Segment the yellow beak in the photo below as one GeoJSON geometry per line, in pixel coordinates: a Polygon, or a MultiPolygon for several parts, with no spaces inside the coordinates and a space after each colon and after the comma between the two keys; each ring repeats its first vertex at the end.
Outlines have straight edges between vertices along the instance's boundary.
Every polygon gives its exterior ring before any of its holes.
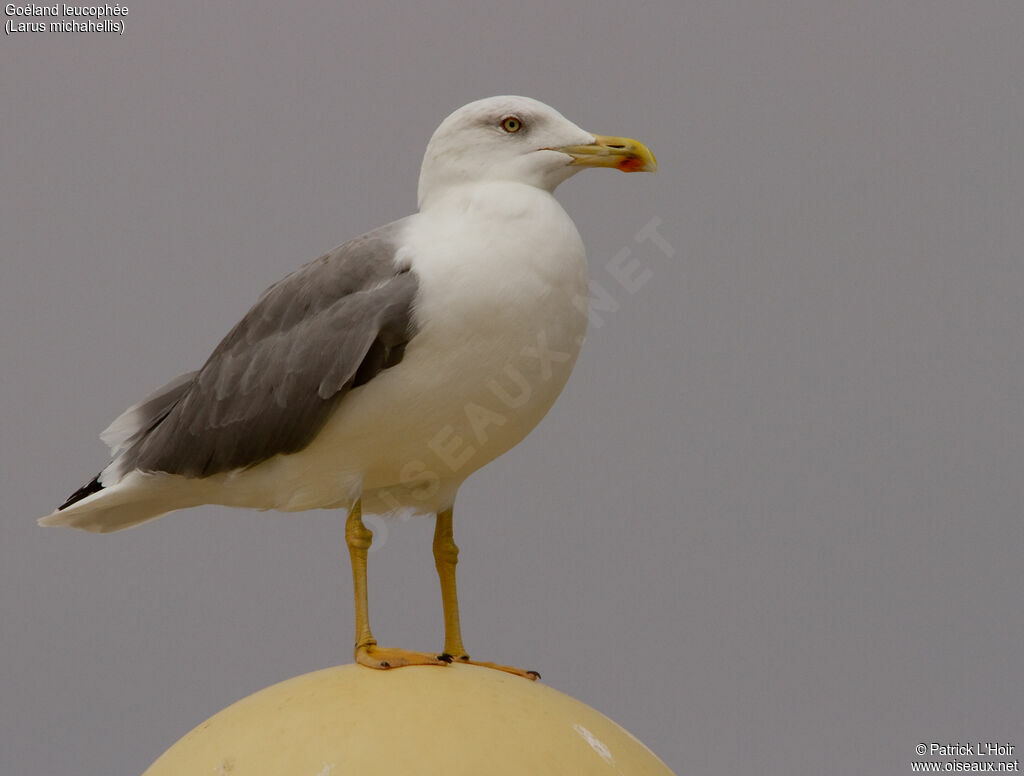
{"type": "Polygon", "coordinates": [[[616,168],[624,172],[653,172],[657,170],[657,162],[653,154],[647,146],[634,139],[622,137],[595,135],[595,142],[588,145],[567,146],[551,149],[567,154],[573,158],[570,164],[598,167],[609,167],[616,168]]]}

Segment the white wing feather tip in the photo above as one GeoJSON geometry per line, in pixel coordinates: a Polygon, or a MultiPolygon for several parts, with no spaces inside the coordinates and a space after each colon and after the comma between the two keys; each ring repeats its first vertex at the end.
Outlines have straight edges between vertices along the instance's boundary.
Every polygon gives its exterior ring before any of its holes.
{"type": "Polygon", "coordinates": [[[197,373],[193,371],[179,376],[121,413],[100,435],[100,439],[109,447],[112,456],[116,456],[136,440],[139,435],[148,431],[152,424],[168,411],[180,399],[197,373]]]}

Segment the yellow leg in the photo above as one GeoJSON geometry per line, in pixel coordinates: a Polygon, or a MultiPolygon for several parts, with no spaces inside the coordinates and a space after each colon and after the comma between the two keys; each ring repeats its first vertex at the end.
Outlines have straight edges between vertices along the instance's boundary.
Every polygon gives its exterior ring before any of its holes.
{"type": "Polygon", "coordinates": [[[437,513],[433,547],[434,560],[440,582],[443,608],[445,632],[444,653],[458,660],[469,660],[462,641],[456,582],[456,568],[459,550],[453,538],[452,508],[437,513]]]}
{"type": "Polygon", "coordinates": [[[353,587],[355,610],[356,639],[354,652],[356,662],[369,667],[382,669],[393,668],[408,665],[445,665],[451,661],[439,656],[394,648],[379,647],[371,631],[368,616],[367,565],[367,554],[372,542],[372,532],[362,523],[361,502],[357,501],[350,511],[346,523],[346,540],[350,555],[353,577],[353,587]]]}
{"type": "Polygon", "coordinates": [[[441,589],[445,630],[444,653],[443,658],[477,665],[507,672],[533,680],[540,678],[539,673],[493,663],[470,660],[462,641],[456,581],[456,568],[459,551],[453,537],[452,508],[438,512],[433,543],[433,552],[441,589]]]}

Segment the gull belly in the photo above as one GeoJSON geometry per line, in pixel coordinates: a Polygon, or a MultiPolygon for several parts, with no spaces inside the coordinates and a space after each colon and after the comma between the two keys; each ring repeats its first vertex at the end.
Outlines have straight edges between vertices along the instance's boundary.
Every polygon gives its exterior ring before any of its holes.
{"type": "Polygon", "coordinates": [[[569,377],[587,329],[587,274],[584,247],[573,222],[550,193],[518,183],[492,182],[458,189],[408,221],[403,260],[409,261],[422,289],[414,312],[418,331],[399,364],[376,377],[371,385],[353,389],[311,445],[296,454],[276,457],[246,471],[228,474],[228,488],[241,502],[272,503],[281,511],[350,506],[362,492],[364,513],[410,512],[432,513],[451,505],[459,485],[472,473],[520,442],[548,412],[569,377]]]}

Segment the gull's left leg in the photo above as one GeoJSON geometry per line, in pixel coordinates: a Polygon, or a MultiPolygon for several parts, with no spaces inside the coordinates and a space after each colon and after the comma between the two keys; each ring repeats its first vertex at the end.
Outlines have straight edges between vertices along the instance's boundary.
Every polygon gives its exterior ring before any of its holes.
{"type": "Polygon", "coordinates": [[[453,539],[452,507],[437,513],[433,547],[433,552],[441,588],[444,617],[445,633],[444,656],[448,659],[500,670],[534,680],[540,678],[539,673],[493,663],[471,660],[466,652],[462,641],[455,572],[459,550],[453,539]]]}
{"type": "Polygon", "coordinates": [[[379,647],[370,629],[368,614],[367,569],[367,554],[372,542],[372,533],[362,522],[360,501],[356,501],[348,515],[346,523],[346,540],[349,550],[352,569],[356,627],[355,659],[357,663],[373,668],[386,669],[409,665],[444,665],[452,661],[439,656],[395,648],[379,647]]]}

